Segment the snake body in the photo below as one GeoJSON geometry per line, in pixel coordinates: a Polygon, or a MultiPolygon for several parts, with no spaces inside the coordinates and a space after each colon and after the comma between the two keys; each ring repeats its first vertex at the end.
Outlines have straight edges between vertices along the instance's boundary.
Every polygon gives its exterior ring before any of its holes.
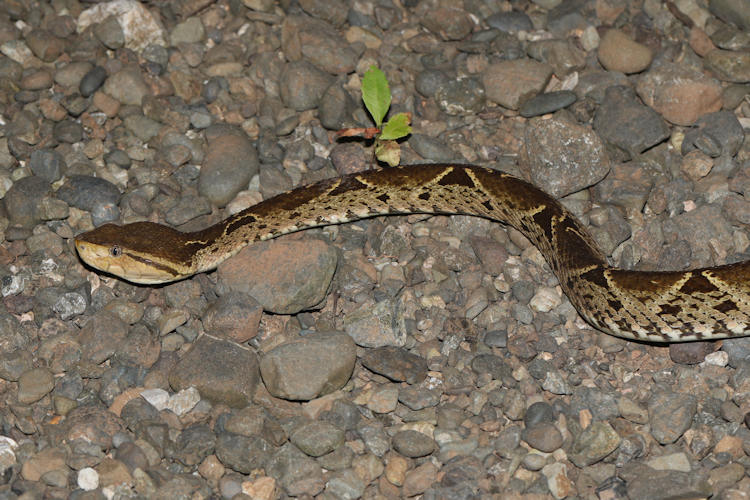
{"type": "Polygon", "coordinates": [[[556,200],[532,184],[507,174],[481,167],[462,165],[421,165],[370,171],[342,176],[295,189],[261,202],[201,231],[185,233],[155,223],[139,222],[122,226],[106,224],[77,237],[75,243],[81,259],[93,267],[136,283],[148,284],[170,282],[212,269],[249,244],[312,227],[342,223],[379,215],[424,213],[474,215],[506,223],[520,231],[540,250],[556,275],[563,290],[583,318],[599,330],[624,338],[660,342],[677,342],[735,337],[750,335],[750,261],[734,264],[686,271],[658,272],[629,271],[611,267],[583,225],[556,200]]]}

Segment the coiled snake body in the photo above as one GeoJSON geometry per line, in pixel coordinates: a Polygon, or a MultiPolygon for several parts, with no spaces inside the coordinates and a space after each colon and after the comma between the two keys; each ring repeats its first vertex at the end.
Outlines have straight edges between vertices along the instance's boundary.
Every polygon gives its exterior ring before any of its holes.
{"type": "Polygon", "coordinates": [[[420,213],[474,215],[507,223],[521,232],[539,248],[559,280],[561,287],[582,317],[599,330],[624,338],[660,342],[676,342],[750,335],[750,261],[730,265],[676,272],[648,272],[623,270],[611,267],[581,223],[556,200],[531,184],[509,175],[481,167],[456,165],[420,165],[369,171],[326,180],[287,192],[262,202],[201,231],[185,233],[155,223],[139,222],[121,226],[107,224],[77,237],[75,243],[81,258],[94,268],[116,275],[132,282],[148,284],[170,282],[212,269],[247,245],[306,228],[346,222],[379,215],[420,213]]]}

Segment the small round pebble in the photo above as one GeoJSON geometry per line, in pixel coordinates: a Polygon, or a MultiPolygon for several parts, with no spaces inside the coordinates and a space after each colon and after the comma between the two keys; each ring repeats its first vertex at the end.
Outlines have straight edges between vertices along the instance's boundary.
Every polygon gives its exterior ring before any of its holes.
{"type": "Polygon", "coordinates": [[[420,432],[412,430],[399,431],[394,435],[392,441],[394,449],[406,457],[413,458],[423,457],[432,453],[435,447],[435,443],[433,439],[426,435],[420,432]]]}
{"type": "Polygon", "coordinates": [[[18,380],[18,392],[17,397],[19,402],[25,404],[30,404],[36,402],[53,390],[54,386],[54,378],[52,374],[48,369],[40,367],[41,368],[33,368],[21,374],[18,380]]]}
{"type": "Polygon", "coordinates": [[[85,467],[78,471],[77,479],[77,483],[78,487],[85,491],[91,491],[99,487],[99,475],[96,470],[90,467],[85,467]]]}
{"type": "Polygon", "coordinates": [[[598,56],[601,63],[605,68],[611,71],[617,71],[628,74],[641,72],[647,68],[651,63],[653,56],[651,49],[637,42],[618,29],[609,29],[601,39],[598,50],[598,56]]]}

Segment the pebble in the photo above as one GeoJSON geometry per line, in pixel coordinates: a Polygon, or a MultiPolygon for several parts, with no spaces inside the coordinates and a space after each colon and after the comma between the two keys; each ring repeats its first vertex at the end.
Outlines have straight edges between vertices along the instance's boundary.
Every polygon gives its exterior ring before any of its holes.
{"type": "Polygon", "coordinates": [[[305,61],[298,61],[289,64],[281,75],[280,90],[280,96],[285,105],[297,111],[302,111],[316,107],[320,102],[324,94],[332,82],[331,77],[312,64],[305,61]]]}
{"type": "Polygon", "coordinates": [[[129,105],[140,106],[144,97],[150,93],[149,89],[140,72],[127,67],[110,75],[105,81],[102,90],[108,95],[124,105],[129,105]]]}
{"type": "Polygon", "coordinates": [[[305,455],[291,444],[287,444],[269,458],[266,468],[267,473],[278,480],[285,491],[294,496],[306,495],[315,495],[322,491],[325,485],[325,481],[321,469],[313,459],[305,455]]]}
{"type": "Polygon", "coordinates": [[[578,191],[603,179],[612,167],[604,144],[596,133],[565,118],[554,117],[548,120],[536,118],[530,120],[524,134],[525,142],[521,160],[525,167],[526,174],[531,181],[553,195],[559,197],[578,191]]]}
{"type": "Polygon", "coordinates": [[[314,307],[323,300],[337,265],[337,254],[332,247],[320,240],[276,240],[252,245],[244,249],[234,258],[220,265],[218,271],[219,278],[232,291],[250,294],[266,311],[280,314],[294,314],[314,307]],[[270,268],[276,269],[274,273],[267,273],[270,268]]]}
{"type": "Polygon", "coordinates": [[[625,467],[623,477],[627,485],[626,494],[631,498],[664,498],[667,487],[670,495],[680,495],[696,497],[712,495],[712,489],[706,478],[701,474],[695,474],[695,472],[686,473],[677,471],[656,471],[643,464],[633,464],[625,467]],[[635,477],[641,480],[634,481],[635,477]]]}
{"type": "Polygon", "coordinates": [[[230,292],[221,297],[208,307],[202,317],[206,329],[214,335],[240,343],[246,342],[257,335],[262,313],[262,308],[254,298],[248,294],[240,292],[230,292]]]}
{"type": "Polygon", "coordinates": [[[319,457],[331,452],[344,444],[344,431],[331,424],[324,422],[310,422],[310,423],[297,427],[293,433],[289,436],[290,442],[306,454],[313,457],[319,457]]]}
{"type": "Polygon", "coordinates": [[[429,9],[425,12],[425,16],[421,19],[421,23],[429,30],[445,40],[460,40],[465,38],[471,31],[473,27],[473,23],[468,13],[461,9],[453,7],[440,7],[433,9],[429,9]]]}
{"type": "Polygon", "coordinates": [[[519,112],[520,115],[528,118],[554,112],[567,107],[574,103],[577,99],[576,95],[573,91],[565,90],[552,92],[540,94],[528,100],[520,107],[519,112]]]}
{"type": "Polygon", "coordinates": [[[65,459],[66,455],[64,450],[58,447],[47,447],[29,457],[22,465],[20,473],[23,478],[28,481],[38,481],[45,474],[51,471],[60,470],[66,470],[65,459]]]}
{"type": "Polygon", "coordinates": [[[652,459],[646,464],[650,467],[657,470],[673,470],[685,472],[690,472],[691,468],[690,461],[685,453],[673,453],[675,454],[666,455],[652,459]]]}
{"type": "Polygon", "coordinates": [[[684,156],[696,149],[713,158],[724,155],[733,156],[738,152],[744,139],[744,134],[741,125],[733,113],[726,111],[720,111],[704,115],[695,123],[695,128],[686,132],[682,143],[681,152],[684,156]]]}
{"type": "Polygon", "coordinates": [[[406,339],[405,325],[396,308],[396,304],[390,300],[383,300],[376,303],[367,303],[355,310],[349,312],[344,321],[344,331],[352,337],[357,346],[373,348],[388,346],[404,346],[406,339]]]}
{"type": "Polygon", "coordinates": [[[381,386],[372,391],[367,402],[367,408],[376,413],[389,413],[395,410],[398,402],[398,388],[394,386],[381,386]]]}
{"type": "Polygon", "coordinates": [[[557,499],[563,499],[575,492],[575,488],[574,484],[568,476],[565,464],[561,463],[553,463],[545,466],[542,470],[542,472],[547,479],[547,484],[552,495],[557,499]]]}
{"type": "Polygon", "coordinates": [[[649,421],[651,428],[651,435],[659,442],[663,444],[675,442],[687,429],[692,421],[697,409],[695,398],[689,395],[673,393],[657,392],[649,399],[648,406],[649,421]]]}
{"type": "Polygon", "coordinates": [[[366,486],[363,480],[359,478],[353,470],[345,470],[335,474],[328,480],[324,494],[328,494],[335,498],[350,500],[361,498],[366,486]]]}
{"type": "Polygon", "coordinates": [[[115,220],[120,214],[117,204],[120,198],[120,192],[114,184],[102,178],[80,175],[71,175],[58,191],[57,196],[71,206],[91,212],[94,223],[99,224],[115,220]]]}
{"type": "MultiPolygon", "coordinates": [[[[485,92],[484,88],[476,78],[464,78],[459,80],[450,80],[443,82],[433,94],[438,106],[449,115],[471,115],[479,112],[485,107],[485,92]]],[[[441,158],[434,158],[426,156],[426,158],[438,160],[441,158]]],[[[412,140],[416,137],[415,133],[412,137],[412,140]]]]}
{"type": "Polygon", "coordinates": [[[344,127],[351,122],[355,106],[354,100],[351,96],[342,86],[335,84],[331,84],[327,88],[320,99],[319,112],[319,117],[322,125],[326,128],[332,130],[337,130],[344,127]]]}
{"type": "Polygon", "coordinates": [[[62,104],[68,114],[76,118],[82,115],[84,111],[85,111],[89,104],[89,100],[84,98],[80,96],[75,95],[63,99],[62,104]]]}
{"type": "Polygon", "coordinates": [[[587,428],[578,436],[573,444],[572,452],[569,456],[571,461],[578,467],[582,467],[596,463],[603,459],[615,450],[620,444],[622,439],[609,423],[603,422],[594,422],[591,426],[587,428]]]}
{"type": "Polygon", "coordinates": [[[99,486],[99,476],[96,470],[90,467],[85,467],[78,471],[77,479],[77,483],[78,487],[85,491],[91,491],[97,489],[99,486]]]}
{"type": "Polygon", "coordinates": [[[639,79],[636,88],[638,94],[644,103],[656,111],[667,120],[678,125],[688,126],[694,124],[701,116],[720,110],[722,105],[722,87],[717,80],[707,77],[699,71],[677,64],[664,62],[654,66],[639,79]]]}
{"type": "Polygon", "coordinates": [[[732,0],[714,0],[709,3],[709,11],[726,22],[734,24],[744,30],[750,30],[750,11],[744,3],[732,0]]]}
{"type": "MultiPolygon", "coordinates": [[[[443,142],[436,138],[420,134],[413,134],[409,141],[409,143],[416,153],[425,159],[437,162],[449,162],[456,157],[456,154],[443,142]]],[[[444,101],[448,103],[453,101],[444,101]]]]}
{"type": "Polygon", "coordinates": [[[26,35],[25,40],[28,47],[36,57],[47,63],[55,61],[60,55],[64,49],[64,45],[61,40],[48,31],[43,29],[33,29],[26,35]]]}
{"type": "Polygon", "coordinates": [[[270,457],[269,454],[273,453],[274,449],[266,440],[259,436],[246,437],[229,433],[219,433],[216,440],[215,449],[216,456],[224,466],[241,473],[249,473],[254,469],[263,467],[267,464],[270,457]]]}
{"type": "Polygon", "coordinates": [[[664,119],[651,109],[641,104],[636,98],[632,89],[621,86],[614,86],[607,89],[602,107],[597,110],[594,120],[594,129],[601,138],[625,151],[632,157],[661,142],[669,136],[669,129],[664,119]],[[640,123],[636,130],[624,124],[635,122],[640,123]]]}
{"type": "Polygon", "coordinates": [[[422,457],[431,454],[435,447],[435,443],[432,438],[420,432],[412,430],[406,430],[396,433],[393,437],[393,444],[394,450],[407,457],[414,458],[422,457]]]}
{"type": "Polygon", "coordinates": [[[164,34],[157,18],[145,6],[134,0],[114,0],[106,3],[96,5],[81,12],[77,19],[78,30],[82,31],[89,26],[96,23],[100,23],[110,18],[118,19],[118,23],[122,29],[125,40],[125,47],[135,51],[140,51],[152,44],[165,46],[164,34]]]}
{"type": "Polygon", "coordinates": [[[180,390],[195,387],[203,398],[232,407],[243,407],[251,400],[259,380],[258,360],[254,353],[225,341],[215,340],[204,336],[194,342],[191,349],[176,363],[169,373],[169,383],[174,390],[180,390]]]}
{"type": "Polygon", "coordinates": [[[214,204],[221,206],[226,205],[241,190],[246,188],[252,176],[257,174],[259,169],[257,153],[254,146],[244,132],[235,128],[224,125],[216,125],[207,129],[206,134],[209,139],[207,151],[205,156],[198,181],[198,192],[214,204]]]}
{"type": "Polygon", "coordinates": [[[79,90],[83,97],[88,97],[94,94],[102,85],[107,77],[106,69],[100,66],[95,66],[86,73],[80,81],[79,90]]]}
{"type": "Polygon", "coordinates": [[[444,86],[449,85],[452,81],[446,73],[438,69],[426,69],[415,76],[415,87],[417,91],[425,97],[431,97],[435,95],[438,90],[444,86]]]}
{"type": "Polygon", "coordinates": [[[585,54],[574,44],[566,40],[536,40],[531,42],[527,49],[528,55],[534,59],[550,64],[554,69],[556,75],[561,78],[575,73],[585,68],[586,64],[585,54]]]}
{"type": "Polygon", "coordinates": [[[269,351],[260,361],[260,371],[265,385],[269,392],[277,397],[293,400],[308,400],[328,394],[341,388],[350,379],[356,359],[356,346],[350,337],[340,332],[323,332],[280,345],[269,351]]]}
{"type": "Polygon", "coordinates": [[[523,439],[528,445],[537,450],[548,453],[552,452],[557,449],[562,445],[563,441],[562,435],[554,425],[547,423],[543,423],[526,429],[523,434],[523,439]]]}
{"type": "Polygon", "coordinates": [[[282,48],[292,61],[297,61],[302,57],[325,72],[335,75],[344,75],[354,70],[356,64],[357,52],[347,44],[345,39],[327,21],[298,16],[289,16],[285,21],[284,29],[296,35],[282,39],[282,48]]]}
{"type": "Polygon", "coordinates": [[[436,466],[429,462],[423,464],[408,472],[405,477],[402,490],[404,495],[408,497],[415,496],[424,493],[437,479],[438,470],[436,466]]]}
{"type": "Polygon", "coordinates": [[[602,37],[599,44],[597,54],[600,62],[607,70],[621,72],[626,74],[637,73],[642,71],[649,67],[653,58],[653,54],[650,48],[633,40],[623,32],[617,29],[609,29],[602,37]]]}
{"type": "Polygon", "coordinates": [[[362,365],[374,372],[385,376],[391,380],[398,382],[404,381],[410,384],[416,384],[422,382],[427,375],[427,364],[424,359],[401,348],[393,346],[387,346],[369,350],[361,359],[362,365]]]}
{"type": "Polygon", "coordinates": [[[114,17],[109,17],[94,26],[94,33],[101,43],[106,47],[113,50],[123,47],[125,43],[125,35],[119,21],[114,17]]]}
{"type": "Polygon", "coordinates": [[[533,25],[531,20],[525,12],[515,11],[507,11],[494,13],[488,17],[485,20],[490,27],[509,33],[516,33],[522,31],[529,32],[533,30],[533,25]]]}
{"type": "Polygon", "coordinates": [[[17,397],[19,402],[23,404],[30,404],[39,400],[51,392],[54,388],[54,379],[52,373],[44,368],[34,368],[24,372],[18,377],[18,393],[17,397]]]}
{"type": "Polygon", "coordinates": [[[30,167],[33,173],[38,176],[51,183],[60,179],[65,171],[68,169],[64,158],[59,152],[47,149],[41,149],[33,152],[30,157],[30,167]]]}
{"type": "Polygon", "coordinates": [[[200,401],[200,395],[198,391],[195,387],[190,387],[180,391],[176,394],[170,397],[166,403],[165,408],[171,411],[178,416],[183,416],[193,409],[200,401]]]}
{"type": "Polygon", "coordinates": [[[519,59],[508,61],[504,61],[488,66],[481,76],[487,99],[510,109],[517,109],[528,99],[535,96],[543,91],[552,75],[553,69],[549,65],[526,59],[519,59]]]}
{"type": "Polygon", "coordinates": [[[739,52],[716,49],[707,54],[705,60],[705,65],[719,80],[737,83],[745,83],[750,82],[750,54],[743,52],[739,52]]]}

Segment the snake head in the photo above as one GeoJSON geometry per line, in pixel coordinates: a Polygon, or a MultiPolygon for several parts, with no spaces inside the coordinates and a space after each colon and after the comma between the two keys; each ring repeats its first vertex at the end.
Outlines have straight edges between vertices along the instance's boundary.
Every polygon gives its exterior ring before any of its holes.
{"type": "Polygon", "coordinates": [[[190,258],[179,251],[184,247],[185,234],[171,228],[150,222],[138,222],[124,225],[106,224],[75,237],[75,245],[79,255],[84,262],[95,269],[117,276],[133,283],[146,284],[155,284],[175,281],[190,275],[190,258]]]}

